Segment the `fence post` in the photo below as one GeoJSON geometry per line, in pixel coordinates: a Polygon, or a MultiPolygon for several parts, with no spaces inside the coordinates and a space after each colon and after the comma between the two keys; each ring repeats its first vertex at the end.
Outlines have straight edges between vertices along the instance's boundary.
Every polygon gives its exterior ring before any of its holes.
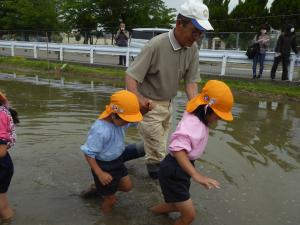
{"type": "Polygon", "coordinates": [[[60,46],[60,61],[63,61],[63,48],[64,47],[60,46]]]}
{"type": "Polygon", "coordinates": [[[129,67],[129,60],[130,54],[129,47],[127,48],[126,57],[126,67],[129,67]]]}
{"type": "Polygon", "coordinates": [[[224,76],[225,75],[226,69],[227,60],[228,56],[225,54],[224,53],[222,60],[221,74],[219,75],[224,76]]]}
{"type": "Polygon", "coordinates": [[[11,56],[15,56],[14,45],[14,41],[12,41],[11,44],[11,56]]]}
{"type": "Polygon", "coordinates": [[[236,39],[236,50],[237,50],[241,49],[239,47],[239,38],[240,34],[241,33],[237,32],[236,39]]]}
{"type": "Polygon", "coordinates": [[[35,44],[33,48],[34,57],[36,60],[37,56],[37,46],[35,44]]]}
{"type": "Polygon", "coordinates": [[[293,79],[294,68],[297,57],[297,55],[293,55],[291,56],[292,58],[289,68],[289,74],[288,75],[289,81],[292,81],[293,79]]]}
{"type": "Polygon", "coordinates": [[[93,64],[94,62],[94,53],[93,55],[94,51],[94,50],[92,46],[91,45],[90,54],[90,64],[93,64]]]}
{"type": "Polygon", "coordinates": [[[94,83],[95,82],[91,81],[91,87],[92,91],[94,88],[94,83]]]}

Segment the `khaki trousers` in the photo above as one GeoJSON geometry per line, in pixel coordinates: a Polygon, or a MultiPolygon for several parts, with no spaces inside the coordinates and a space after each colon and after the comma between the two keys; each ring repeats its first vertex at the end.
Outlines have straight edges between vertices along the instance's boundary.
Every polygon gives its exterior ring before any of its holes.
{"type": "Polygon", "coordinates": [[[155,164],[159,163],[164,158],[166,154],[167,142],[168,137],[171,123],[172,109],[172,105],[171,101],[153,101],[154,105],[154,109],[150,111],[143,116],[143,120],[138,124],[138,130],[143,139],[144,144],[146,164],[155,164]]]}

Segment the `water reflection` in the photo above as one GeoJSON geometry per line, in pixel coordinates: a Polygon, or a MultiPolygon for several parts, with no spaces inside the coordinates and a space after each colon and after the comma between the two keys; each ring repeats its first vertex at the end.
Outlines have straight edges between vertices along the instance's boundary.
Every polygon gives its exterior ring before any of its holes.
{"type": "Polygon", "coordinates": [[[225,128],[235,141],[227,142],[239,154],[250,162],[252,166],[259,164],[264,166],[268,166],[270,162],[275,163],[286,172],[299,167],[300,158],[300,154],[297,150],[299,147],[299,128],[296,127],[299,123],[299,119],[297,116],[296,110],[293,104],[282,103],[278,102],[256,101],[240,98],[239,103],[234,106],[239,109],[235,119],[232,123],[227,123],[225,128]]]}
{"type": "MultiPolygon", "coordinates": [[[[88,129],[97,116],[104,108],[110,94],[119,88],[115,87],[95,84],[93,91],[86,85],[65,83],[64,87],[26,83],[0,79],[0,87],[6,91],[13,106],[19,111],[21,122],[18,131],[18,142],[12,153],[16,168],[10,192],[13,205],[17,210],[17,217],[13,225],[62,224],[82,225],[103,224],[171,224],[170,217],[155,217],[148,211],[148,207],[162,201],[158,185],[147,178],[143,159],[128,164],[129,172],[132,176],[135,187],[131,194],[121,196],[112,218],[100,216],[98,209],[100,198],[89,201],[81,200],[77,194],[91,182],[89,170],[78,148],[84,142],[88,129]]],[[[229,224],[247,224],[282,225],[289,221],[293,224],[299,224],[300,190],[298,183],[300,178],[298,170],[300,163],[300,105],[292,102],[278,102],[240,96],[236,96],[236,103],[233,110],[235,119],[231,124],[221,121],[211,129],[208,147],[203,157],[197,164],[198,169],[221,181],[222,189],[215,192],[207,192],[194,183],[191,187],[197,210],[201,214],[194,224],[220,225],[229,224]]],[[[180,92],[173,104],[177,110],[174,117],[174,125],[178,122],[185,107],[186,95],[180,92]]],[[[127,131],[126,142],[132,142],[140,139],[135,128],[127,131]]]]}

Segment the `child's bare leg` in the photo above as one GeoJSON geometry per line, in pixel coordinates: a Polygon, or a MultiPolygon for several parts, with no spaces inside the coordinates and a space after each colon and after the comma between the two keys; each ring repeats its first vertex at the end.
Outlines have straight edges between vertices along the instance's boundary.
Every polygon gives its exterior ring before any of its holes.
{"type": "Polygon", "coordinates": [[[0,218],[5,219],[3,220],[7,220],[13,217],[14,213],[14,211],[10,208],[7,197],[6,193],[1,193],[0,196],[0,218]]]}
{"type": "Polygon", "coordinates": [[[154,206],[149,209],[155,214],[166,214],[172,212],[178,211],[174,204],[172,203],[161,203],[159,204],[154,206]]]}
{"type": "Polygon", "coordinates": [[[121,178],[119,185],[118,190],[124,192],[129,192],[132,188],[132,182],[129,176],[128,175],[126,176],[121,178]]]}
{"type": "Polygon", "coordinates": [[[181,214],[179,218],[175,221],[174,225],[190,225],[194,220],[196,216],[195,209],[193,203],[191,199],[189,199],[183,202],[175,203],[174,204],[174,205],[180,213],[181,214]]]}
{"type": "Polygon", "coordinates": [[[104,196],[103,203],[102,201],[101,207],[101,211],[105,214],[107,214],[111,212],[114,205],[116,204],[117,200],[116,196],[115,195],[112,195],[108,196],[104,196]]]}

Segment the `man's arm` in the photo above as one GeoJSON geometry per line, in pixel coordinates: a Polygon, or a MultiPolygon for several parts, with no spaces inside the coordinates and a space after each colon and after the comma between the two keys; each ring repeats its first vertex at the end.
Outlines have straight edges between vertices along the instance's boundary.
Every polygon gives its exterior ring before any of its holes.
{"type": "Polygon", "coordinates": [[[197,83],[186,83],[185,86],[185,91],[187,95],[188,99],[189,100],[196,96],[198,93],[198,88],[197,83]]]}
{"type": "Polygon", "coordinates": [[[125,79],[126,85],[126,89],[129,91],[133,92],[138,98],[140,106],[140,110],[142,114],[144,114],[153,109],[153,104],[151,100],[145,97],[138,92],[137,87],[137,81],[133,78],[127,74],[126,73],[125,79]]]}
{"type": "Polygon", "coordinates": [[[138,98],[140,94],[139,93],[137,89],[137,82],[134,78],[130,77],[127,73],[125,77],[126,88],[127,90],[132,92],[138,96],[138,98]]]}

